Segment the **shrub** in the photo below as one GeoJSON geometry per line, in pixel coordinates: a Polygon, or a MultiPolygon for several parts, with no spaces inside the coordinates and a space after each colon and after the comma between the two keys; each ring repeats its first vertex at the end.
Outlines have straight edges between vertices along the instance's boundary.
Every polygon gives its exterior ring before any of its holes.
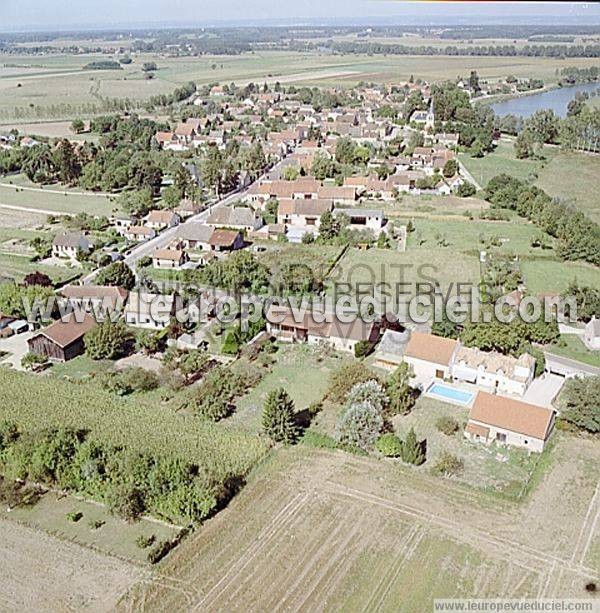
{"type": "Polygon", "coordinates": [[[24,369],[29,370],[37,370],[46,365],[49,361],[47,356],[44,356],[30,352],[26,353],[21,360],[21,365],[24,369]]]}
{"type": "Polygon", "coordinates": [[[404,462],[416,465],[420,465],[424,463],[426,459],[425,450],[425,441],[418,441],[414,430],[412,427],[402,445],[402,459],[404,462]]]}
{"type": "Polygon", "coordinates": [[[108,317],[104,322],[95,326],[84,335],[84,342],[87,355],[94,360],[107,359],[113,360],[123,356],[127,352],[128,346],[132,338],[130,333],[122,322],[112,323],[108,317]]]}
{"type": "Polygon", "coordinates": [[[459,424],[453,417],[447,416],[441,416],[436,422],[436,428],[441,432],[449,436],[453,435],[457,432],[459,428],[459,424]]]}
{"type": "Polygon", "coordinates": [[[402,454],[402,442],[399,437],[392,433],[386,433],[379,437],[376,444],[377,450],[383,455],[387,457],[400,457],[402,454]]]}
{"type": "Polygon", "coordinates": [[[66,518],[68,521],[76,523],[77,522],[83,517],[83,513],[79,512],[70,512],[66,514],[66,518]]]}
{"type": "Polygon", "coordinates": [[[333,402],[341,403],[345,401],[348,393],[354,385],[359,383],[377,379],[373,372],[362,362],[355,361],[343,365],[333,372],[330,375],[327,397],[333,402]]]}
{"type": "Polygon", "coordinates": [[[446,451],[442,452],[432,470],[433,474],[444,476],[451,476],[459,473],[463,470],[464,466],[463,460],[446,451]]]}
{"type": "Polygon", "coordinates": [[[139,518],[145,510],[145,505],[143,497],[139,489],[131,484],[113,484],[108,491],[106,495],[106,499],[110,512],[126,520],[134,520],[139,518]]]}
{"type": "Polygon", "coordinates": [[[380,414],[385,409],[389,402],[389,399],[382,386],[376,380],[370,380],[354,385],[351,389],[348,394],[346,399],[349,406],[363,402],[369,402],[380,414]]]}
{"type": "Polygon", "coordinates": [[[373,347],[372,343],[367,340],[360,340],[355,346],[355,357],[359,359],[368,356],[371,352],[373,347]]]}
{"type": "Polygon", "coordinates": [[[102,527],[105,523],[104,521],[100,520],[90,520],[88,523],[90,529],[96,530],[102,527]]]}
{"type": "Polygon", "coordinates": [[[136,544],[139,548],[144,549],[149,547],[155,542],[156,538],[154,534],[147,536],[143,535],[139,535],[136,539],[136,544]]]}

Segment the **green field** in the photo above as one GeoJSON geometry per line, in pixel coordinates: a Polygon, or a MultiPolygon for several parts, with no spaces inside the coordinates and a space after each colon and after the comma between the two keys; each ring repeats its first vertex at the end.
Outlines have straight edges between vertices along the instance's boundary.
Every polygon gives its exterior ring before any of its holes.
{"type": "Polygon", "coordinates": [[[110,197],[89,192],[84,193],[76,190],[59,191],[60,187],[55,186],[43,187],[38,186],[32,187],[25,179],[18,177],[16,179],[20,186],[16,187],[9,184],[13,177],[1,177],[0,182],[0,205],[6,205],[10,207],[22,207],[27,210],[38,210],[44,213],[65,213],[74,214],[84,212],[93,215],[111,215],[117,207],[110,197]]]}
{"type": "Polygon", "coordinates": [[[534,294],[543,293],[560,293],[566,290],[571,282],[575,280],[581,285],[600,287],[600,269],[584,263],[566,262],[545,258],[539,259],[523,259],[521,263],[521,270],[529,292],[534,294]]]}
{"type": "Polygon", "coordinates": [[[32,262],[29,257],[0,253],[0,276],[12,277],[18,282],[22,281],[23,277],[32,272],[38,271],[46,274],[52,279],[54,283],[65,282],[77,277],[82,273],[81,269],[45,265],[32,262]]]}
{"type": "Polygon", "coordinates": [[[257,437],[221,424],[211,424],[190,416],[175,413],[173,406],[165,405],[156,396],[128,398],[117,398],[93,382],[75,383],[53,377],[41,377],[0,369],[0,419],[12,420],[25,430],[61,427],[89,430],[91,435],[110,445],[125,445],[134,450],[162,455],[168,454],[202,466],[218,483],[234,475],[243,475],[267,452],[266,443],[257,437]],[[19,395],[15,396],[15,389],[19,389],[19,395]]]}

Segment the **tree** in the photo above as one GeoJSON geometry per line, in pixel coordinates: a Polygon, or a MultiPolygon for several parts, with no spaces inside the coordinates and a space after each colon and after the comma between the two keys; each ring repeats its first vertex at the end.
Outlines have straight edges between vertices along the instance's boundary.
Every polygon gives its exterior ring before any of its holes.
{"type": "Polygon", "coordinates": [[[524,159],[533,157],[534,153],[534,138],[532,133],[530,130],[524,129],[518,135],[514,145],[515,154],[518,159],[524,159]]]}
{"type": "Polygon", "coordinates": [[[355,384],[351,389],[347,395],[346,400],[348,406],[354,405],[363,402],[369,402],[378,412],[382,413],[389,403],[389,398],[381,384],[372,378],[371,380],[355,384]]]}
{"type": "Polygon", "coordinates": [[[52,280],[47,274],[37,271],[35,271],[26,275],[23,280],[23,284],[28,286],[31,285],[36,285],[42,287],[51,287],[53,284],[52,280]]]}
{"type": "Polygon", "coordinates": [[[568,423],[573,425],[578,428],[593,433],[600,433],[600,376],[568,379],[566,383],[562,396],[564,400],[564,409],[561,413],[561,419],[568,423]]]}
{"type": "Polygon", "coordinates": [[[402,362],[386,381],[385,390],[389,399],[388,410],[393,415],[402,415],[410,412],[415,402],[415,398],[410,383],[410,379],[414,376],[410,366],[406,362],[402,362]]]}
{"type": "Polygon", "coordinates": [[[344,364],[330,374],[327,396],[332,402],[341,403],[345,402],[347,395],[354,386],[362,382],[377,380],[374,374],[363,362],[356,361],[344,364]]]}
{"type": "Polygon", "coordinates": [[[443,176],[447,178],[452,177],[457,174],[459,169],[458,162],[454,159],[450,159],[445,162],[443,169],[443,176]]]}
{"type": "Polygon", "coordinates": [[[297,179],[299,175],[299,169],[295,166],[286,166],[283,171],[282,176],[284,180],[289,181],[293,181],[297,179]]]}
{"type": "Polygon", "coordinates": [[[102,323],[95,326],[85,334],[84,341],[86,353],[90,358],[95,360],[106,359],[112,360],[120,358],[126,353],[128,346],[131,341],[131,335],[122,322],[113,323],[108,317],[102,323]]]}
{"type": "Polygon", "coordinates": [[[423,443],[418,441],[413,427],[411,428],[402,446],[402,458],[404,462],[416,465],[420,465],[424,463],[426,459],[423,443]]]}
{"type": "Polygon", "coordinates": [[[346,409],[338,423],[336,437],[340,443],[350,445],[368,451],[372,448],[374,444],[381,432],[384,424],[382,415],[373,405],[371,402],[363,401],[352,405],[346,409]]]}
{"type": "Polygon", "coordinates": [[[56,147],[53,153],[54,164],[60,181],[66,184],[74,184],[81,174],[81,166],[73,144],[67,139],[62,139],[56,147]]]}
{"type": "Polygon", "coordinates": [[[114,262],[114,263],[99,271],[99,272],[96,278],[97,285],[104,285],[122,287],[129,290],[134,288],[136,280],[135,275],[128,265],[123,262],[114,262]]]}
{"type": "Polygon", "coordinates": [[[121,192],[117,200],[119,207],[125,212],[131,215],[141,217],[145,215],[150,211],[154,204],[151,187],[146,187],[141,189],[125,191],[121,192]]]}
{"type": "Polygon", "coordinates": [[[474,185],[468,181],[464,180],[457,188],[456,193],[459,197],[471,197],[476,193],[476,189],[474,185]]]}
{"type": "Polygon", "coordinates": [[[296,425],[294,406],[294,402],[283,388],[279,388],[269,393],[265,402],[262,415],[262,428],[264,433],[276,442],[292,443],[296,440],[298,433],[296,425]]]}

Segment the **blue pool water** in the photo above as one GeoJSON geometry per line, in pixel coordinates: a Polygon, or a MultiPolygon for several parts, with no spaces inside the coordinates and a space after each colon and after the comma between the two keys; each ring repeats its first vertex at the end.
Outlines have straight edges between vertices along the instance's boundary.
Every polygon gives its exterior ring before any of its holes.
{"type": "Polygon", "coordinates": [[[474,394],[470,392],[461,390],[442,384],[434,383],[428,388],[427,393],[443,398],[462,405],[469,405],[474,398],[474,394]]]}

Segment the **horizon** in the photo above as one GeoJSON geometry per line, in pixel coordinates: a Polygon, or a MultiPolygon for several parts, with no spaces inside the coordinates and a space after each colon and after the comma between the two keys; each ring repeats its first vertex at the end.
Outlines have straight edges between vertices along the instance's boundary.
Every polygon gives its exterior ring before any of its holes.
{"type": "Polygon", "coordinates": [[[416,1],[408,2],[392,0],[342,0],[309,1],[300,6],[290,0],[274,3],[270,0],[258,0],[249,5],[241,0],[218,1],[208,0],[200,6],[191,0],[177,0],[167,3],[162,0],[134,0],[124,6],[116,0],[92,0],[82,3],[54,6],[40,0],[8,0],[0,14],[1,22],[0,31],[7,33],[98,31],[153,29],[192,29],[206,27],[225,27],[354,26],[460,26],[493,25],[600,26],[600,3],[527,2],[498,1],[492,2],[416,1]],[[365,5],[369,7],[369,14],[364,14],[365,5]],[[138,19],[137,15],[144,15],[144,19],[138,19]],[[507,15],[507,4],[511,5],[507,15]]]}

